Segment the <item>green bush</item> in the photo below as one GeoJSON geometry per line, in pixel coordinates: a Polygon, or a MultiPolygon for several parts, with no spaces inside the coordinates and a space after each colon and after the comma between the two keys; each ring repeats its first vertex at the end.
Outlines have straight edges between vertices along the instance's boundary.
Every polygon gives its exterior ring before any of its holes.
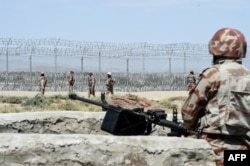
{"type": "Polygon", "coordinates": [[[31,106],[29,107],[37,106],[41,107],[45,105],[49,105],[50,103],[43,95],[39,94],[38,93],[35,97],[27,100],[21,105],[26,106],[31,106]]]}

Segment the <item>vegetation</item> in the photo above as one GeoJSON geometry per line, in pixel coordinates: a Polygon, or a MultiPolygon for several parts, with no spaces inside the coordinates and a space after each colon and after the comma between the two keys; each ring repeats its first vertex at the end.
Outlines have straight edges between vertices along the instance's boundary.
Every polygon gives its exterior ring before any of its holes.
{"type": "Polygon", "coordinates": [[[85,111],[102,111],[99,107],[85,103],[78,101],[73,101],[71,100],[66,96],[61,95],[47,96],[46,97],[39,94],[38,94],[34,97],[20,97],[12,96],[10,97],[0,96],[0,112],[3,113],[17,112],[38,111],[60,111],[64,110],[85,111]]]}
{"type": "MultiPolygon", "coordinates": [[[[27,97],[7,96],[9,97],[4,96],[0,96],[0,112],[3,113],[19,112],[46,111],[83,111],[94,112],[103,111],[100,107],[79,101],[69,99],[68,96],[61,95],[43,96],[39,93],[33,97],[27,97]]],[[[171,111],[173,107],[177,107],[178,110],[180,110],[181,102],[182,104],[185,99],[185,97],[172,97],[172,98],[161,100],[157,102],[151,102],[151,104],[154,103],[150,108],[157,108],[165,110],[166,112],[170,112],[171,111]]],[[[127,96],[115,96],[107,99],[107,102],[111,104],[117,105],[117,100],[118,98],[120,102],[122,98],[124,101],[128,101],[127,96]]],[[[120,105],[121,106],[129,109],[129,105],[120,105]]],[[[100,99],[96,97],[91,99],[97,101],[100,99]]],[[[147,102],[145,98],[143,103],[147,102]]]]}

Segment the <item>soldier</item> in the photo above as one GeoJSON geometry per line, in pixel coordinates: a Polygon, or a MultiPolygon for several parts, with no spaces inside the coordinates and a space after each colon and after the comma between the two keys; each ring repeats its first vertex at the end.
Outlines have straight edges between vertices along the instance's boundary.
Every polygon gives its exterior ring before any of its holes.
{"type": "Polygon", "coordinates": [[[69,91],[69,93],[73,92],[73,87],[75,82],[74,73],[73,71],[70,71],[70,75],[68,77],[69,91]]]}
{"type": "Polygon", "coordinates": [[[40,91],[42,95],[44,95],[47,82],[46,78],[45,80],[45,76],[44,72],[41,72],[39,80],[40,91]]]}
{"type": "Polygon", "coordinates": [[[192,72],[192,69],[187,77],[187,83],[188,91],[191,91],[193,88],[194,90],[194,88],[196,84],[196,78],[193,71],[192,72]]]}
{"type": "Polygon", "coordinates": [[[105,82],[106,88],[106,95],[109,95],[111,92],[112,96],[114,93],[113,88],[116,81],[112,78],[112,76],[111,72],[108,72],[107,74],[107,78],[105,82]]]}
{"type": "Polygon", "coordinates": [[[192,91],[182,107],[182,116],[184,124],[187,129],[197,131],[200,138],[206,139],[213,149],[217,157],[216,162],[217,165],[223,165],[224,150],[250,150],[250,145],[247,141],[250,127],[250,81],[250,70],[242,65],[242,58],[245,58],[247,45],[244,35],[239,30],[228,28],[222,28],[215,33],[209,43],[209,51],[213,56],[213,66],[203,71],[201,78],[194,90],[192,91]]]}
{"type": "Polygon", "coordinates": [[[90,72],[88,78],[88,84],[89,88],[88,97],[90,98],[92,94],[95,98],[95,88],[96,80],[92,72],[90,72]]]}

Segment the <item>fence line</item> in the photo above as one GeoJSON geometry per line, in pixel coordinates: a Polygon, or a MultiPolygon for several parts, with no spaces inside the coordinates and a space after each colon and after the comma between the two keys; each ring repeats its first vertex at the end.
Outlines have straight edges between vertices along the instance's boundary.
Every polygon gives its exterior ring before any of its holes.
{"type": "MultiPolygon", "coordinates": [[[[205,68],[211,66],[212,56],[208,53],[207,44],[180,43],[168,44],[134,43],[116,43],[94,42],[75,41],[60,39],[27,39],[5,38],[0,38],[0,88],[3,90],[37,90],[37,78],[41,71],[45,72],[49,81],[48,90],[55,91],[63,91],[67,90],[66,74],[72,70],[76,72],[76,83],[75,88],[80,91],[86,91],[86,77],[88,72],[94,72],[97,79],[97,90],[104,90],[103,82],[108,71],[112,72],[117,81],[116,90],[125,91],[165,90],[182,90],[186,89],[185,82],[185,77],[191,69],[197,74],[205,68]]],[[[249,56],[242,62],[248,67],[250,67],[249,56]]]]}
{"type": "MultiPolygon", "coordinates": [[[[149,73],[145,74],[143,79],[141,74],[131,74],[128,76],[123,73],[114,73],[113,76],[116,81],[115,88],[114,86],[115,91],[123,91],[127,92],[140,91],[151,91],[155,90],[159,91],[178,90],[186,90],[186,86],[185,75],[181,74],[170,75],[165,73],[149,73]]],[[[30,73],[26,72],[10,72],[9,75],[9,83],[5,84],[4,82],[0,82],[0,90],[8,90],[13,91],[17,90],[22,91],[39,91],[39,80],[40,72],[33,72],[30,77],[30,73]]],[[[57,80],[55,85],[54,78],[54,73],[45,73],[46,79],[48,80],[46,88],[46,91],[68,91],[67,73],[57,73],[57,80]]],[[[76,72],[74,75],[76,80],[74,86],[74,91],[88,91],[88,87],[87,78],[88,73],[83,73],[76,72]]],[[[101,78],[99,83],[97,81],[96,87],[96,91],[105,91],[105,85],[106,73],[102,73],[99,77],[99,72],[94,75],[101,78]]],[[[4,81],[4,74],[2,71],[0,74],[0,79],[4,81]]]]}

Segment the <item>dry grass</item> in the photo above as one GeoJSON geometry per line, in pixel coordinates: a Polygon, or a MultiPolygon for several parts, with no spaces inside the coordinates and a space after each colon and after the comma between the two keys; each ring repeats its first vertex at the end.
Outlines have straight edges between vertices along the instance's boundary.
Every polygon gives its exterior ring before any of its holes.
{"type": "MultiPolygon", "coordinates": [[[[24,92],[20,91],[14,92],[10,92],[6,91],[1,93],[0,100],[0,112],[3,113],[18,112],[41,111],[59,111],[64,110],[72,111],[70,110],[77,111],[103,111],[100,107],[79,101],[68,99],[68,92],[48,92],[43,96],[36,92],[24,92]]],[[[170,91],[164,92],[161,91],[157,92],[138,92],[133,94],[141,98],[146,99],[150,101],[155,104],[149,107],[152,108],[157,108],[165,110],[167,112],[171,112],[173,107],[177,107],[178,112],[181,108],[181,106],[186,98],[187,97],[186,92],[176,91],[170,91]]],[[[106,99],[108,103],[112,104],[113,98],[121,98],[125,97],[128,93],[122,92],[118,92],[112,97],[107,97],[106,99]]],[[[81,92],[77,92],[77,95],[80,96],[86,97],[88,93],[81,92]]],[[[100,101],[99,97],[95,97],[91,100],[100,101]]],[[[97,96],[101,95],[97,93],[97,96]]]]}

